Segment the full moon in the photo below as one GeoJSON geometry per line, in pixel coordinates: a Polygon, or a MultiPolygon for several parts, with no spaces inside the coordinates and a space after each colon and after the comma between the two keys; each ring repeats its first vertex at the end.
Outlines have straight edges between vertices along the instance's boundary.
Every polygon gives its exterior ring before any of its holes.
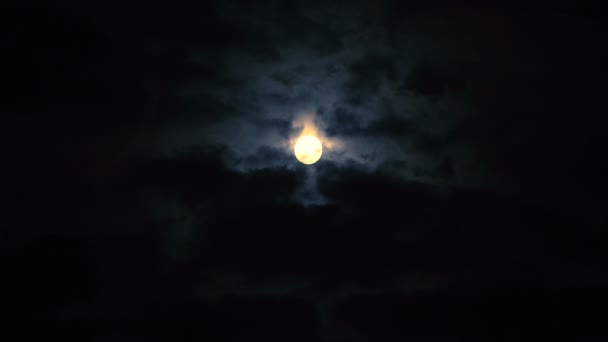
{"type": "Polygon", "coordinates": [[[310,135],[306,135],[299,138],[296,143],[294,149],[294,153],[296,157],[301,163],[309,165],[314,163],[318,161],[321,157],[322,153],[322,145],[319,139],[310,135]]]}

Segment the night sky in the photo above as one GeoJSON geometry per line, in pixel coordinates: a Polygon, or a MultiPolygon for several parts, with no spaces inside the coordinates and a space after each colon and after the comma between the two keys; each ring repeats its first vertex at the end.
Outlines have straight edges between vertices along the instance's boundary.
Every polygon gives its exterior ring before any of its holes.
{"type": "Polygon", "coordinates": [[[597,341],[590,336],[607,335],[608,231],[606,144],[606,19],[599,1],[300,1],[134,2],[107,0],[102,1],[4,2],[0,5],[3,90],[2,111],[4,190],[11,204],[1,218],[1,307],[25,337],[61,336],[64,341],[452,341],[482,336],[485,341],[549,340],[555,335],[582,341],[597,341]],[[305,130],[311,130],[323,141],[323,156],[317,164],[303,165],[293,155],[293,141],[305,130]]]}

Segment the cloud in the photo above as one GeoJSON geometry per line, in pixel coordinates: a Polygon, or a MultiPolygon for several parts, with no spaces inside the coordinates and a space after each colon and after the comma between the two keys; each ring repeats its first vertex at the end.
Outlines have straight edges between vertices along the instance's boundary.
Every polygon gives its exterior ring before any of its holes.
{"type": "MultiPolygon", "coordinates": [[[[426,10],[419,4],[352,2],[225,2],[202,9],[124,6],[121,13],[108,1],[90,5],[95,20],[53,12],[60,20],[46,20],[50,31],[24,32],[25,51],[12,44],[13,61],[23,58],[27,65],[9,76],[18,86],[21,71],[36,84],[20,100],[10,102],[12,112],[30,114],[8,135],[22,147],[8,165],[20,178],[11,185],[19,209],[8,214],[20,224],[2,244],[5,260],[20,264],[8,269],[7,279],[20,279],[28,284],[12,283],[12,308],[24,298],[40,316],[83,317],[94,319],[174,320],[212,340],[228,335],[279,336],[283,339],[374,340],[427,331],[429,321],[459,332],[454,316],[483,325],[486,318],[462,309],[471,303],[482,312],[490,312],[480,303],[485,291],[501,293],[519,289],[603,285],[602,202],[605,169],[593,162],[602,154],[602,125],[588,125],[602,92],[588,80],[603,63],[581,40],[586,29],[560,29],[547,18],[513,17],[464,9],[426,10]],[[297,163],[292,151],[294,139],[304,132],[319,135],[325,144],[323,159],[310,167],[297,163]],[[445,303],[455,303],[448,316],[428,314],[445,303]],[[44,45],[44,40],[62,32],[64,45],[44,45]],[[561,68],[565,61],[576,62],[577,67],[561,68]],[[83,37],[106,37],[78,44],[83,37]],[[44,59],[36,70],[36,50],[44,59]],[[188,320],[210,324],[194,328],[188,320]],[[574,44],[575,49],[564,49],[563,40],[574,44]]],[[[146,324],[146,329],[163,329],[156,324],[146,324]]]]}
{"type": "Polygon", "coordinates": [[[437,287],[475,285],[481,273],[496,265],[495,275],[505,271],[500,266],[522,258],[536,258],[537,238],[521,236],[532,223],[513,229],[522,222],[515,218],[503,228],[504,218],[526,209],[493,197],[486,190],[475,192],[457,189],[445,194],[432,185],[405,182],[400,178],[368,170],[326,163],[318,171],[318,190],[329,202],[323,205],[303,206],[293,199],[302,185],[304,169],[269,168],[245,172],[231,171],[212,159],[201,160],[196,153],[191,156],[143,164],[137,168],[150,170],[145,177],[138,176],[148,199],[158,198],[162,201],[147,201],[150,215],[156,220],[170,220],[166,250],[168,254],[180,246],[193,246],[181,250],[183,256],[170,262],[197,265],[189,270],[198,281],[196,291],[202,297],[216,297],[225,294],[284,293],[305,295],[314,298],[322,294],[337,295],[343,291],[361,293],[389,291],[403,293],[437,287]],[[443,269],[448,260],[451,270],[443,269]],[[376,280],[369,284],[368,278],[376,280]]]}
{"type": "MultiPolygon", "coordinates": [[[[195,82],[182,82],[170,108],[172,119],[153,135],[146,135],[133,144],[165,155],[203,145],[222,145],[233,155],[231,168],[241,171],[279,167],[296,168],[292,150],[294,140],[302,131],[304,118],[324,142],[323,161],[348,165],[355,163],[372,170],[390,171],[406,180],[445,186],[491,186],[499,183],[480,157],[470,147],[476,143],[452,139],[465,126],[477,121],[478,112],[474,105],[475,84],[464,80],[475,79],[480,71],[476,55],[484,48],[468,43],[457,49],[441,38],[433,47],[419,37],[437,35],[430,26],[433,16],[411,14],[413,28],[399,27],[389,31],[384,18],[387,9],[381,6],[373,9],[362,3],[347,9],[332,5],[307,6],[303,4],[290,8],[271,4],[253,8],[229,5],[220,9],[222,20],[250,43],[208,53],[204,45],[190,47],[188,58],[182,62],[184,70],[208,70],[194,77],[195,82]],[[260,59],[266,46],[274,57],[260,59]],[[251,21],[251,12],[264,19],[251,21]],[[335,16],[337,20],[323,20],[328,16],[335,16]],[[253,37],[250,32],[262,32],[253,37]]],[[[454,39],[464,41],[469,30],[453,32],[454,39]]]]}

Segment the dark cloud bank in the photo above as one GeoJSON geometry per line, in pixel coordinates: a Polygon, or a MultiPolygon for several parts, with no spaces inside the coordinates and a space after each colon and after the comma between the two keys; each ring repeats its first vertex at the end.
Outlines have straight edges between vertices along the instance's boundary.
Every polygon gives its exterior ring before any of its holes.
{"type": "Polygon", "coordinates": [[[561,1],[554,4],[458,2],[307,2],[129,3],[107,2],[36,4],[24,2],[3,5],[4,82],[9,86],[2,108],[5,131],[5,190],[12,204],[2,223],[3,310],[26,328],[20,333],[82,341],[206,340],[213,341],[358,341],[455,340],[457,336],[490,336],[495,340],[549,339],[555,334],[585,340],[605,334],[606,249],[605,110],[605,55],[602,51],[604,10],[590,2],[561,1]],[[300,133],[303,117],[313,124],[326,143],[323,159],[311,166],[300,165],[291,154],[290,141],[300,133]]]}

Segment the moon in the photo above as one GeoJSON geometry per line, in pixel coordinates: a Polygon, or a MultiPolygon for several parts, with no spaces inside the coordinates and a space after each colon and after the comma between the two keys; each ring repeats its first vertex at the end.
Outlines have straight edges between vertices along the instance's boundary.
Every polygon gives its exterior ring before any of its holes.
{"type": "Polygon", "coordinates": [[[316,136],[306,135],[299,138],[296,143],[294,149],[294,153],[296,157],[301,163],[309,165],[314,163],[318,161],[321,157],[322,153],[322,145],[320,141],[316,136]]]}

